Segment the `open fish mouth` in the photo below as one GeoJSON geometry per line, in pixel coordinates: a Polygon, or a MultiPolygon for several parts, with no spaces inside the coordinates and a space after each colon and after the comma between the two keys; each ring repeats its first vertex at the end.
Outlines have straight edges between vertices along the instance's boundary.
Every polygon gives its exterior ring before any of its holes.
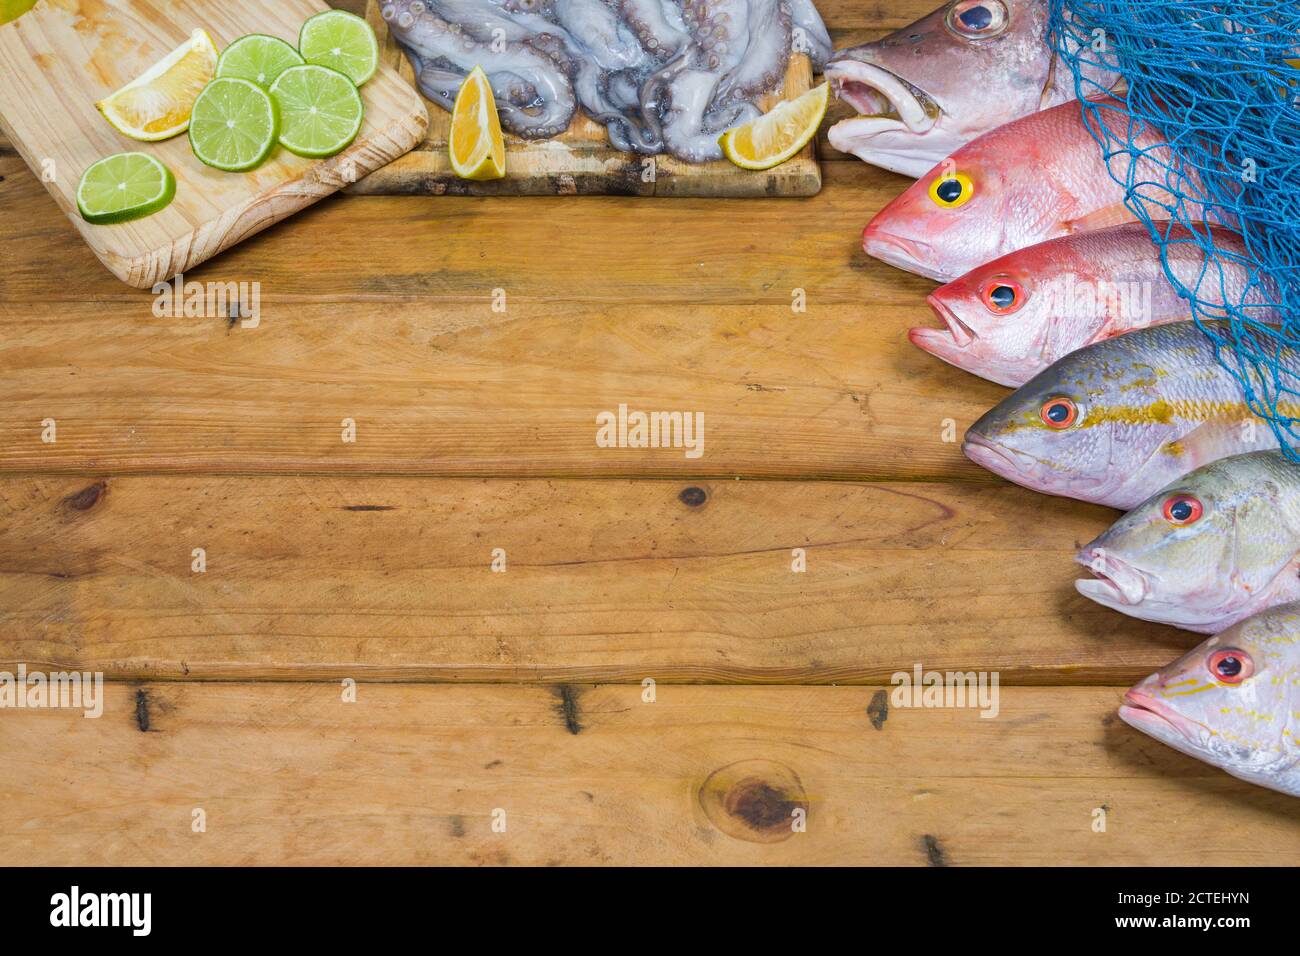
{"type": "Polygon", "coordinates": [[[1150,592],[1150,586],[1146,573],[1100,549],[1086,548],[1077,553],[1076,561],[1090,570],[1094,574],[1094,579],[1083,579],[1076,581],[1076,589],[1083,595],[1103,605],[1114,607],[1134,607],[1141,604],[1150,592]]]}
{"type": "Polygon", "coordinates": [[[966,348],[978,338],[978,334],[965,323],[947,306],[932,294],[926,300],[936,315],[945,323],[946,329],[939,329],[928,327],[917,327],[908,331],[909,339],[916,345],[924,350],[941,358],[966,348]]]}
{"type": "MultiPolygon", "coordinates": [[[[922,90],[877,65],[848,57],[830,61],[825,68],[825,76],[836,96],[853,107],[859,114],[858,120],[869,119],[881,128],[905,129],[916,134],[922,134],[930,130],[938,120],[941,111],[932,98],[922,90]]],[[[845,124],[858,121],[846,119],[845,124]]]]}

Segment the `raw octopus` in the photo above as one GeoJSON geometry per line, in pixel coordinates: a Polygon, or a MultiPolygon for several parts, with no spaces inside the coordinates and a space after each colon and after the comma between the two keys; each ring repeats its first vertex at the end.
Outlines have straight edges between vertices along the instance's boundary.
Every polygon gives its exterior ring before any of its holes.
{"type": "Polygon", "coordinates": [[[481,66],[489,77],[503,127],[524,138],[548,138],[565,130],[579,107],[607,128],[611,145],[620,150],[651,155],[666,151],[690,163],[721,158],[718,135],[761,114],[755,100],[781,83],[791,51],[806,52],[819,70],[830,53],[830,38],[811,0],[417,0],[386,0],[380,12],[413,64],[420,88],[431,100],[450,110],[463,79],[474,66],[481,66]]]}

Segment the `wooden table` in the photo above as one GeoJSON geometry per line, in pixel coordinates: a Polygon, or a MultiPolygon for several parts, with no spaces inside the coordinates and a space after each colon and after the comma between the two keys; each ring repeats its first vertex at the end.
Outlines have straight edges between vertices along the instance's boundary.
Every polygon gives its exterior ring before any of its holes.
{"type": "MultiPolygon", "coordinates": [[[[951,440],[1005,391],[940,364],[907,344],[905,329],[928,320],[927,282],[864,257],[859,231],[904,180],[833,153],[822,139],[826,188],[815,199],[755,201],[336,196],[187,275],[192,282],[260,282],[261,323],[153,315],[153,298],[109,277],[7,143],[0,149],[0,669],[103,671],[108,681],[102,718],[61,710],[0,710],[0,853],[9,863],[522,863],[1221,864],[1294,862],[1300,843],[1295,800],[1247,785],[1133,732],[1113,715],[1122,688],[1198,642],[1196,636],[1123,618],[1075,595],[1072,550],[1110,523],[1113,512],[1016,489],[969,465],[951,440]],[[891,707],[883,686],[920,662],[926,669],[999,672],[1001,713],[891,707]],[[597,447],[597,415],[623,404],[632,410],[704,413],[705,451],[597,447]]],[[[839,47],[906,24],[934,0],[821,0],[839,47]]]]}

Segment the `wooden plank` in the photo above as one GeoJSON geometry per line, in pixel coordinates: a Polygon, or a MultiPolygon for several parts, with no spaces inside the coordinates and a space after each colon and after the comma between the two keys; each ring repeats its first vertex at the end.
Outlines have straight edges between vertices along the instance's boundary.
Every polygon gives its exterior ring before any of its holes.
{"type": "Polygon", "coordinates": [[[116,132],[96,110],[94,103],[132,80],[187,40],[193,27],[203,26],[221,47],[249,32],[269,33],[294,42],[303,20],[327,7],[318,0],[283,0],[271,5],[250,0],[108,0],[90,5],[68,0],[45,0],[19,19],[0,28],[0,70],[6,77],[0,109],[0,129],[32,168],[39,170],[50,194],[93,252],[116,277],[142,289],[192,267],[397,158],[422,139],[428,120],[419,96],[390,69],[382,69],[362,90],[367,118],[353,145],[329,160],[306,160],[281,149],[255,171],[235,175],[208,168],[194,157],[185,135],[158,143],[138,143],[116,132]],[[99,227],[85,222],[77,211],[76,192],[82,172],[99,158],[126,150],[150,152],[170,168],[177,180],[176,198],[163,211],[130,223],[99,227]]]}
{"type": "Polygon", "coordinates": [[[1199,636],[1119,616],[1075,594],[1074,550],[1108,525],[1112,512],[1008,487],[822,482],[437,481],[421,479],[203,478],[7,479],[0,488],[0,663],[24,661],[104,671],[116,677],[219,678],[427,678],[443,680],[726,680],[780,682],[873,682],[920,662],[929,667],[998,670],[1007,681],[1132,683],[1197,644],[1199,636]],[[807,571],[795,572],[796,548],[803,549],[807,571]],[[202,548],[205,571],[194,572],[195,548],[202,548]]]}
{"type": "MultiPolygon", "coordinates": [[[[316,205],[186,275],[198,281],[260,281],[264,298],[301,301],[378,300],[483,301],[496,288],[505,288],[512,302],[590,302],[621,306],[647,302],[732,305],[743,302],[790,305],[794,289],[804,289],[813,307],[831,303],[852,304],[868,316],[879,303],[919,303],[935,284],[866,257],[859,238],[867,221],[905,186],[907,180],[855,161],[828,164],[827,185],[815,200],[779,199],[758,203],[687,199],[658,204],[627,197],[538,198],[520,197],[340,197],[316,205]]],[[[86,300],[147,305],[150,299],[108,279],[52,206],[30,171],[12,156],[0,155],[0,203],[8,214],[0,218],[0,247],[24,250],[0,268],[0,304],[86,300]]]]}
{"type": "MultiPolygon", "coordinates": [[[[448,151],[450,116],[441,105],[424,99],[430,121],[426,135],[414,151],[349,187],[349,191],[370,194],[545,195],[620,195],[674,197],[688,196],[745,198],[816,195],[822,184],[813,143],[778,168],[760,173],[743,171],[725,160],[701,164],[684,163],[666,154],[649,158],[612,149],[605,127],[578,110],[565,133],[545,140],[528,140],[506,133],[506,178],[484,183],[462,180],[452,171],[448,151]]],[[[378,36],[385,63],[395,64],[400,76],[415,87],[415,72],[380,13],[380,0],[370,0],[365,14],[378,36]]],[[[765,112],[783,100],[793,99],[812,87],[812,66],[806,55],[791,56],[781,89],[760,99],[759,105],[765,112]]]]}
{"type": "Polygon", "coordinates": [[[804,315],[786,306],[574,308],[509,300],[507,313],[494,313],[487,296],[473,304],[261,302],[259,327],[247,329],[224,318],[155,318],[146,298],[132,309],[80,302],[32,309],[0,303],[0,406],[0,472],[319,472],[494,476],[595,476],[927,478],[997,481],[959,454],[962,431],[1007,392],[917,351],[904,337],[908,324],[925,321],[925,306],[855,308],[814,303],[804,315]],[[705,443],[700,457],[689,457],[683,447],[599,447],[597,417],[622,405],[631,411],[703,414],[705,443]],[[357,423],[356,441],[343,441],[344,418],[357,423]]]}
{"type": "Polygon", "coordinates": [[[66,710],[8,711],[0,722],[0,748],[15,771],[0,778],[0,850],[12,865],[199,864],[203,865],[606,864],[665,865],[862,864],[885,865],[1289,865],[1300,851],[1294,798],[1246,784],[1136,733],[1113,716],[1119,688],[1003,688],[997,719],[981,719],[974,710],[890,709],[884,722],[872,688],[657,687],[651,704],[640,686],[494,687],[360,684],[355,703],[342,703],[339,685],[109,685],[99,720],[66,710]],[[1106,832],[1093,832],[1096,810],[1105,812],[1106,832]],[[802,833],[790,826],[796,809],[805,811],[802,833]]]}

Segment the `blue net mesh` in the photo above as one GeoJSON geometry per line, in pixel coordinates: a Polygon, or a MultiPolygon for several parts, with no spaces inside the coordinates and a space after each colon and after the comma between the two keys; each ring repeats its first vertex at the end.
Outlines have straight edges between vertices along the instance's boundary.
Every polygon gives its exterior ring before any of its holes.
{"type": "Polygon", "coordinates": [[[1295,0],[1051,0],[1053,44],[1073,75],[1088,127],[1107,156],[1112,177],[1127,188],[1127,206],[1147,225],[1165,260],[1165,274],[1190,305],[1191,315],[1213,342],[1218,360],[1240,381],[1248,406],[1271,425],[1288,457],[1300,463],[1300,361],[1295,350],[1300,346],[1300,4],[1295,0]],[[1175,275],[1166,256],[1170,242],[1196,242],[1204,251],[1206,264],[1191,287],[1175,275]],[[1084,64],[1117,71],[1127,83],[1127,98],[1117,101],[1087,75],[1084,64]],[[1230,225],[1244,237],[1246,254],[1216,246],[1205,219],[1230,225]],[[1230,262],[1249,272],[1249,288],[1224,296],[1229,285],[1223,268],[1230,262]],[[1152,130],[1164,138],[1168,147],[1149,148],[1152,130]],[[1190,231],[1170,230],[1170,221],[1190,231]]]}

